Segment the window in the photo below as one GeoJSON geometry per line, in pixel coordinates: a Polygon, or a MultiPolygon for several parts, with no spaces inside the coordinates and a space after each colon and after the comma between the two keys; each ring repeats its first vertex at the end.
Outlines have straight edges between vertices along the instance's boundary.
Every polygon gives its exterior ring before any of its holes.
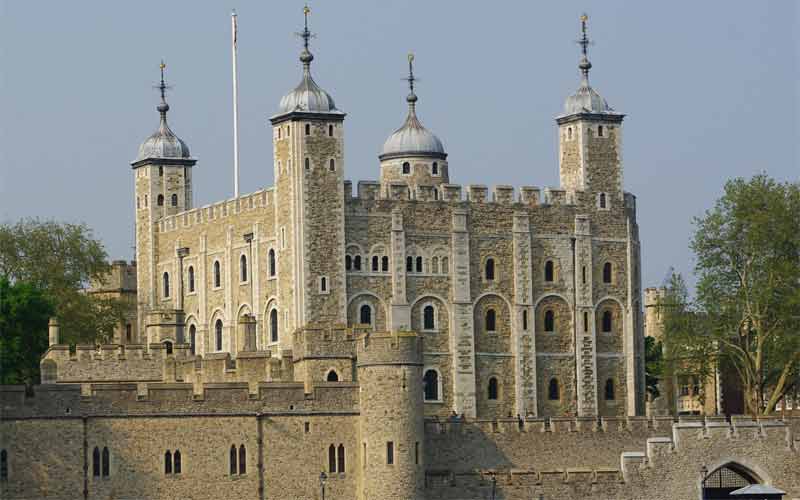
{"type": "Polygon", "coordinates": [[[338,373],[334,370],[330,370],[326,376],[326,380],[329,382],[338,382],[339,380],[338,373]]]}
{"type": "Polygon", "coordinates": [[[354,270],[359,271],[361,270],[361,257],[360,255],[356,255],[353,260],[353,266],[354,270]]]}
{"type": "Polygon", "coordinates": [[[329,170],[331,171],[335,171],[335,161],[334,159],[330,159],[329,164],[329,170]]]}
{"type": "Polygon", "coordinates": [[[423,259],[421,256],[417,256],[416,259],[416,272],[420,273],[423,272],[423,259]]]}
{"type": "Polygon", "coordinates": [[[330,444],[328,452],[329,473],[336,473],[336,448],[334,444],[330,444]]]}
{"type": "Polygon", "coordinates": [[[280,231],[281,239],[281,247],[282,249],[286,249],[286,232],[285,227],[281,227],[281,233],[280,231]]]}
{"type": "Polygon", "coordinates": [[[310,135],[310,124],[305,124],[305,135],[310,135]]]}
{"type": "Polygon", "coordinates": [[[215,323],[215,351],[221,351],[222,349],[223,324],[221,320],[217,319],[215,323]]]}
{"type": "Polygon", "coordinates": [[[291,136],[291,129],[288,125],[286,128],[286,132],[288,138],[289,137],[291,136]]]}
{"type": "Polygon", "coordinates": [[[432,175],[439,175],[439,167],[437,162],[433,162],[431,167],[432,175]]]}
{"type": "Polygon", "coordinates": [[[164,341],[163,344],[164,347],[167,355],[172,355],[173,353],[173,346],[172,342],[166,341],[164,341]]]}
{"type": "Polygon", "coordinates": [[[370,305],[365,304],[360,307],[360,323],[367,325],[372,325],[372,309],[370,305]]]}
{"type": "Polygon", "coordinates": [[[196,327],[193,323],[189,328],[190,353],[191,355],[195,355],[196,353],[196,327]]]}
{"type": "Polygon", "coordinates": [[[449,271],[449,261],[447,257],[443,257],[441,260],[441,272],[446,275],[449,271]]]}
{"type": "Polygon", "coordinates": [[[277,133],[278,139],[281,139],[282,137],[282,131],[280,127],[277,129],[277,133]]]}
{"type": "Polygon", "coordinates": [[[583,331],[588,333],[589,329],[589,323],[588,312],[583,312],[583,331]]]}
{"type": "Polygon", "coordinates": [[[528,328],[528,311],[523,309],[522,314],[522,324],[523,330],[527,330],[528,328]]]}
{"type": "Polygon", "coordinates": [[[245,444],[241,444],[239,448],[239,474],[246,474],[246,449],[244,445],[245,444]]]}
{"type": "Polygon", "coordinates": [[[163,206],[164,204],[164,196],[160,194],[159,194],[157,198],[157,205],[159,206],[163,206]]]}
{"type": "Polygon", "coordinates": [[[439,376],[437,371],[433,369],[430,369],[425,371],[423,378],[424,401],[440,401],[439,392],[439,376]]]}
{"type": "Polygon", "coordinates": [[[434,188],[433,190],[434,200],[438,200],[439,198],[439,192],[437,188],[434,188]]]}
{"type": "Polygon", "coordinates": [[[384,273],[389,271],[389,260],[388,256],[383,256],[381,259],[381,269],[384,273]]]}
{"type": "Polygon", "coordinates": [[[305,170],[310,170],[310,160],[309,158],[305,158],[304,163],[305,170]]]}
{"type": "Polygon", "coordinates": [[[613,379],[607,379],[605,385],[605,400],[609,401],[615,399],[615,388],[613,379]]]}
{"type": "Polygon", "coordinates": [[[419,465],[419,442],[415,442],[415,450],[414,454],[415,460],[415,465],[419,465]]]}
{"type": "Polygon", "coordinates": [[[367,444],[365,441],[363,444],[362,442],[363,450],[362,456],[363,458],[363,468],[366,469],[367,463],[367,444]]]}
{"type": "Polygon", "coordinates": [[[173,455],[173,470],[175,474],[180,474],[182,466],[181,461],[181,454],[179,450],[175,450],[174,454],[173,455]]]}
{"type": "Polygon", "coordinates": [[[350,271],[352,268],[352,258],[350,255],[346,255],[345,258],[345,267],[347,271],[350,271]]]}
{"type": "Polygon", "coordinates": [[[337,450],[337,454],[338,462],[337,464],[339,473],[345,473],[345,450],[343,444],[340,443],[337,450]]]}
{"type": "Polygon", "coordinates": [[[129,322],[126,325],[126,342],[128,343],[132,342],[132,326],[129,322]]]}
{"type": "Polygon", "coordinates": [[[598,137],[603,137],[604,135],[604,130],[602,125],[599,125],[598,128],[598,137]]]}
{"type": "Polygon", "coordinates": [[[148,195],[145,195],[144,200],[144,206],[147,207],[148,205],[148,195]]]}
{"type": "Polygon", "coordinates": [[[413,257],[409,256],[406,259],[406,271],[409,272],[413,272],[413,257]]]}
{"type": "Polygon", "coordinates": [[[550,380],[548,390],[548,400],[560,400],[560,392],[559,383],[557,379],[554,378],[550,380]]]}
{"type": "Polygon", "coordinates": [[[189,266],[188,271],[188,289],[189,293],[191,293],[195,292],[195,275],[193,266],[189,266]]]}
{"type": "Polygon", "coordinates": [[[229,453],[229,471],[230,475],[236,475],[238,471],[237,458],[237,450],[235,445],[231,445],[229,453]]]}
{"type": "Polygon", "coordinates": [[[108,477],[110,470],[110,454],[108,448],[104,446],[102,453],[102,471],[101,473],[103,477],[108,477]]]}
{"type": "Polygon", "coordinates": [[[248,281],[247,258],[245,255],[241,255],[240,258],[240,281],[242,282],[246,282],[248,281]]]}
{"type": "Polygon", "coordinates": [[[327,287],[327,278],[323,276],[324,277],[320,277],[320,291],[324,293],[328,292],[327,287]]]}
{"type": "Polygon", "coordinates": [[[165,452],[164,459],[164,470],[165,474],[172,474],[173,471],[172,466],[172,455],[170,451],[169,450],[165,452]]]}
{"type": "Polygon", "coordinates": [[[333,132],[334,130],[333,125],[329,125],[328,128],[328,134],[331,138],[333,136],[333,132]]]}
{"type": "Polygon", "coordinates": [[[172,194],[171,197],[171,204],[173,207],[177,207],[178,205],[178,198],[177,194],[172,194]]]}
{"type": "Polygon", "coordinates": [[[394,442],[391,441],[387,442],[387,464],[389,465],[393,465],[394,461],[394,448],[393,443],[394,442]]]}
{"type": "Polygon", "coordinates": [[[221,287],[221,269],[219,261],[215,261],[213,265],[213,284],[215,288],[221,287]]]}
{"type": "Polygon", "coordinates": [[[494,309],[488,309],[485,314],[485,328],[487,332],[496,332],[496,313],[494,309]]]}
{"type": "Polygon", "coordinates": [[[435,329],[435,308],[431,305],[426,305],[423,310],[423,330],[431,330],[435,329]]]}
{"type": "Polygon", "coordinates": [[[372,259],[372,271],[379,271],[379,257],[377,256],[373,256],[372,259]]]}
{"type": "Polygon", "coordinates": [[[571,127],[570,126],[567,130],[567,138],[571,140],[573,135],[573,131],[571,127]]]}
{"type": "Polygon", "coordinates": [[[92,458],[92,468],[94,477],[100,477],[101,469],[101,464],[100,451],[98,447],[95,447],[93,451],[92,458]]]}
{"type": "Polygon", "coordinates": [[[7,450],[3,449],[4,450],[0,450],[0,481],[8,481],[8,455],[7,450]]]}
{"type": "Polygon", "coordinates": [[[608,310],[603,312],[602,319],[602,332],[607,333],[612,332],[613,323],[613,319],[612,312],[608,310]]]}
{"type": "Polygon", "coordinates": [[[544,318],[544,332],[555,332],[555,313],[551,310],[546,310],[544,318]]]}
{"type": "Polygon", "coordinates": [[[606,283],[610,284],[612,281],[612,263],[608,262],[604,264],[603,269],[603,282],[606,283]]]}
{"type": "Polygon", "coordinates": [[[406,175],[410,174],[410,163],[408,162],[404,162],[402,165],[402,174],[406,175]]]}
{"type": "Polygon", "coordinates": [[[495,263],[493,258],[488,258],[485,263],[485,273],[484,275],[486,280],[493,281],[495,278],[495,263]]]}
{"type": "Polygon", "coordinates": [[[439,271],[439,261],[438,257],[433,257],[431,260],[430,272],[436,275],[439,271]]]}
{"type": "Polygon", "coordinates": [[[487,396],[489,400],[498,400],[498,392],[499,394],[498,385],[498,381],[496,377],[490,377],[488,383],[487,396]]]}
{"type": "Polygon", "coordinates": [[[268,266],[269,276],[273,278],[276,274],[276,260],[275,253],[274,249],[270,249],[268,253],[268,266]]]}
{"type": "Polygon", "coordinates": [[[586,284],[586,266],[582,266],[581,272],[582,274],[582,284],[586,284]]]}
{"type": "Polygon", "coordinates": [[[164,298],[169,298],[170,294],[169,274],[166,271],[163,275],[163,292],[164,298]]]}
{"type": "Polygon", "coordinates": [[[272,309],[270,313],[270,342],[278,342],[278,314],[276,309],[272,309]]]}
{"type": "Polygon", "coordinates": [[[554,265],[553,261],[548,260],[545,264],[545,274],[544,278],[546,282],[553,282],[554,280],[554,265]]]}
{"type": "Polygon", "coordinates": [[[604,193],[600,193],[599,196],[599,207],[603,209],[607,208],[606,207],[606,194],[604,193]]]}

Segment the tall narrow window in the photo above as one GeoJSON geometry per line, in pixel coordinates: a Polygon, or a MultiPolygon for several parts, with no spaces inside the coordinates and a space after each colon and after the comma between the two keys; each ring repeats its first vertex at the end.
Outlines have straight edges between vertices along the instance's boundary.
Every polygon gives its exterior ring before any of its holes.
{"type": "Polygon", "coordinates": [[[498,390],[498,381],[496,377],[490,377],[488,383],[487,396],[489,400],[497,400],[499,391],[498,390]]]}
{"type": "Polygon", "coordinates": [[[132,326],[129,322],[126,325],[126,342],[131,344],[132,340],[132,326]]]}
{"type": "Polygon", "coordinates": [[[359,271],[361,270],[361,257],[360,255],[356,255],[353,260],[353,266],[354,270],[359,271]]]}
{"type": "Polygon", "coordinates": [[[240,281],[243,282],[249,281],[248,280],[247,257],[245,255],[241,255],[240,260],[240,281]]]}
{"type": "Polygon", "coordinates": [[[420,273],[423,272],[423,259],[421,256],[417,256],[416,259],[416,272],[420,273]]]}
{"type": "Polygon", "coordinates": [[[239,448],[239,474],[246,474],[246,449],[244,445],[245,444],[241,444],[239,448]]]}
{"type": "Polygon", "coordinates": [[[388,441],[390,442],[387,442],[387,464],[391,466],[394,462],[394,444],[392,441],[388,441]]]}
{"type": "Polygon", "coordinates": [[[334,134],[333,133],[334,130],[333,125],[329,125],[328,128],[328,134],[331,138],[334,134]]]}
{"type": "Polygon", "coordinates": [[[346,255],[345,258],[345,266],[347,271],[350,271],[352,268],[352,258],[350,255],[346,255]]]}
{"type": "Polygon", "coordinates": [[[372,271],[376,271],[375,272],[379,271],[379,257],[377,256],[373,256],[372,259],[372,271]]]}
{"type": "Polygon", "coordinates": [[[110,470],[110,456],[108,448],[104,447],[102,451],[102,471],[101,473],[103,477],[108,477],[110,470]]]}
{"type": "Polygon", "coordinates": [[[573,131],[571,127],[569,127],[567,131],[567,137],[568,139],[572,139],[573,133],[573,131]]]}
{"type": "Polygon", "coordinates": [[[559,383],[557,379],[554,378],[550,380],[548,390],[548,400],[560,400],[560,392],[559,383]]]}
{"type": "Polygon", "coordinates": [[[223,325],[222,321],[218,318],[215,323],[215,351],[221,351],[222,349],[223,325]]]}
{"type": "Polygon", "coordinates": [[[589,323],[588,312],[583,312],[583,331],[588,333],[589,329],[589,323]]]}
{"type": "Polygon", "coordinates": [[[163,167],[159,167],[158,169],[158,173],[159,177],[162,177],[164,172],[163,169],[163,167]]]}
{"type": "Polygon", "coordinates": [[[448,274],[449,270],[449,261],[447,257],[443,257],[441,261],[441,272],[444,274],[448,274]]]}
{"type": "Polygon", "coordinates": [[[195,275],[193,266],[189,266],[188,271],[188,289],[189,293],[191,293],[195,292],[195,275]]]}
{"type": "Polygon", "coordinates": [[[409,272],[413,272],[413,257],[409,256],[406,259],[406,271],[409,272]]]}
{"type": "Polygon", "coordinates": [[[488,309],[485,314],[485,328],[487,332],[492,332],[496,331],[496,313],[494,309],[488,309]]]}
{"type": "Polygon", "coordinates": [[[414,452],[415,460],[415,465],[419,465],[419,442],[415,442],[415,454],[414,452]]]}
{"type": "Polygon", "coordinates": [[[173,346],[172,342],[168,341],[164,341],[163,344],[165,351],[167,355],[172,355],[173,353],[173,346]]]}
{"type": "Polygon", "coordinates": [[[545,264],[545,276],[544,278],[546,282],[553,282],[554,280],[554,265],[553,261],[547,261],[545,264]]]}
{"type": "Polygon", "coordinates": [[[170,294],[170,290],[169,275],[166,271],[163,275],[163,294],[164,298],[169,298],[170,294]]]}
{"type": "Polygon", "coordinates": [[[334,444],[330,444],[328,452],[329,473],[336,473],[336,449],[334,444]]]}
{"type": "Polygon", "coordinates": [[[598,135],[599,137],[603,137],[604,135],[604,129],[602,125],[599,125],[598,128],[598,135]]]}
{"type": "Polygon", "coordinates": [[[423,310],[423,329],[427,330],[431,330],[435,329],[435,311],[433,305],[426,305],[423,310]]]}
{"type": "Polygon", "coordinates": [[[370,306],[365,304],[360,307],[360,323],[367,325],[372,325],[372,310],[370,306]]]}
{"type": "Polygon", "coordinates": [[[310,170],[310,160],[309,158],[305,158],[304,163],[305,170],[310,170]]]}
{"type": "Polygon", "coordinates": [[[163,206],[164,204],[164,196],[161,194],[159,194],[157,198],[157,205],[159,206],[163,206]]]}
{"type": "Polygon", "coordinates": [[[177,207],[178,205],[178,198],[177,194],[172,194],[171,199],[171,204],[173,207],[177,207]]]}
{"type": "Polygon", "coordinates": [[[437,162],[433,162],[432,165],[431,169],[432,171],[432,175],[439,175],[439,167],[437,162]]]}
{"type": "Polygon", "coordinates": [[[278,127],[277,132],[278,139],[281,139],[282,137],[282,130],[283,129],[279,128],[278,127]]]}
{"type": "Polygon", "coordinates": [[[272,309],[270,313],[270,342],[278,342],[278,314],[276,309],[272,309]]]}
{"type": "Polygon", "coordinates": [[[603,282],[606,283],[611,283],[612,281],[612,263],[608,262],[604,264],[603,269],[603,282]]]}
{"type": "Polygon", "coordinates": [[[615,388],[613,379],[607,379],[605,385],[605,400],[614,400],[615,398],[615,388]]]}
{"type": "Polygon", "coordinates": [[[221,287],[221,270],[219,261],[215,261],[213,265],[213,284],[215,288],[217,288],[221,287]]]}
{"type": "Polygon", "coordinates": [[[8,481],[8,455],[7,450],[3,449],[0,452],[0,481],[8,481]]]}
{"type": "Polygon", "coordinates": [[[273,278],[276,274],[276,260],[275,253],[274,249],[270,249],[268,253],[268,264],[269,276],[273,278]]]}
{"type": "Polygon", "coordinates": [[[321,277],[320,280],[320,291],[323,292],[327,292],[327,278],[325,277],[321,277]]]}
{"type": "Polygon", "coordinates": [[[434,200],[439,200],[439,192],[437,188],[434,188],[433,190],[434,200]]]}
{"type": "Polygon", "coordinates": [[[193,323],[189,328],[189,332],[190,354],[195,356],[196,352],[196,327],[193,323]]]}
{"type": "Polygon", "coordinates": [[[581,269],[582,275],[582,284],[586,284],[586,266],[582,266],[582,271],[581,269]]]}
{"type": "Polygon", "coordinates": [[[389,260],[388,256],[383,256],[381,259],[381,271],[384,272],[388,272],[389,270],[389,260]]]}
{"type": "Polygon", "coordinates": [[[439,401],[439,380],[438,371],[431,369],[425,371],[423,378],[424,401],[439,401]]]}
{"type": "Polygon", "coordinates": [[[555,328],[555,313],[551,310],[546,310],[544,318],[544,332],[554,332],[555,328]]]}
{"type": "Polygon", "coordinates": [[[599,207],[604,209],[605,207],[606,209],[606,194],[604,193],[600,193],[599,198],[599,207]]]}
{"type": "Polygon", "coordinates": [[[231,445],[229,452],[229,471],[230,475],[236,475],[238,471],[237,460],[237,451],[235,445],[231,445]]]}
{"type": "Polygon", "coordinates": [[[611,311],[607,310],[603,312],[602,321],[602,331],[606,333],[612,332],[613,322],[613,317],[611,311]]]}
{"type": "Polygon", "coordinates": [[[495,279],[495,262],[493,258],[488,258],[485,263],[485,279],[491,281],[495,279]]]}
{"type": "Polygon", "coordinates": [[[338,459],[337,464],[337,468],[339,473],[345,473],[345,450],[344,445],[340,443],[337,450],[337,457],[338,459]]]}
{"type": "Polygon", "coordinates": [[[172,455],[170,451],[169,450],[165,452],[164,459],[164,470],[165,474],[172,474],[173,470],[172,465],[172,455]]]}
{"type": "Polygon", "coordinates": [[[310,124],[305,124],[305,135],[310,135],[310,124]]]}
{"type": "Polygon", "coordinates": [[[92,469],[94,477],[99,477],[101,473],[101,462],[100,451],[98,447],[94,447],[92,455],[92,469]]]}
{"type": "Polygon", "coordinates": [[[405,174],[410,174],[410,163],[408,162],[404,162],[402,165],[402,173],[405,174]]]}
{"type": "Polygon", "coordinates": [[[522,320],[523,330],[527,330],[528,328],[528,311],[523,309],[522,314],[522,320]]]}
{"type": "Polygon", "coordinates": [[[329,170],[331,171],[335,171],[335,161],[334,159],[330,159],[329,164],[329,170]]]}
{"type": "Polygon", "coordinates": [[[181,454],[179,450],[175,450],[173,457],[173,470],[175,474],[180,474],[181,472],[182,467],[181,458],[181,454]]]}

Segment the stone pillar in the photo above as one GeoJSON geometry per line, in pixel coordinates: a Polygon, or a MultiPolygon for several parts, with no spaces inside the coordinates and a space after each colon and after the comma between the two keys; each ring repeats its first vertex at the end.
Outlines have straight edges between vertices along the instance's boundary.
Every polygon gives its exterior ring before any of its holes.
{"type": "Polygon", "coordinates": [[[589,218],[584,215],[576,215],[575,220],[575,246],[574,253],[575,299],[576,359],[578,380],[576,381],[577,393],[577,408],[578,416],[585,417],[593,417],[598,415],[597,398],[597,373],[595,324],[594,317],[592,276],[593,272],[591,231],[589,218]]]}
{"type": "Polygon", "coordinates": [[[391,250],[392,254],[392,297],[390,325],[389,331],[411,330],[410,307],[407,301],[406,290],[406,250],[402,211],[398,209],[392,212],[391,250]]]}
{"type": "Polygon", "coordinates": [[[512,337],[512,351],[516,359],[515,374],[516,400],[516,413],[524,417],[529,412],[535,415],[537,411],[536,360],[535,343],[533,339],[532,280],[532,248],[529,216],[527,212],[516,212],[513,218],[513,240],[514,292],[515,301],[514,310],[514,327],[512,337]]]}
{"type": "Polygon", "coordinates": [[[60,328],[58,321],[56,317],[51,317],[48,324],[49,336],[49,346],[59,345],[60,328]]]}
{"type": "Polygon", "coordinates": [[[453,362],[454,410],[471,418],[476,418],[475,355],[473,308],[470,283],[470,242],[467,224],[468,211],[464,209],[454,209],[452,216],[452,254],[451,258],[452,266],[451,284],[452,308],[450,347],[453,362]]]}

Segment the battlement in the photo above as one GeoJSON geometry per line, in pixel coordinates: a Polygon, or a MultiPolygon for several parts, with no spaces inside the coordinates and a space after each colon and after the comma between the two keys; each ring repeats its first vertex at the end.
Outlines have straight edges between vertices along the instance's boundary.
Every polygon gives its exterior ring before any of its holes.
{"type": "Polygon", "coordinates": [[[89,293],[128,292],[135,292],[137,288],[136,261],[132,261],[129,263],[124,260],[116,260],[111,262],[111,268],[109,272],[100,279],[93,279],[90,284],[89,293]]]}
{"type": "Polygon", "coordinates": [[[275,200],[274,187],[269,187],[235,198],[214,203],[161,218],[158,222],[159,232],[163,233],[210,223],[216,220],[238,215],[244,213],[262,210],[274,204],[275,200]]]}
{"type": "Polygon", "coordinates": [[[316,358],[322,356],[329,358],[341,357],[346,358],[353,358],[356,354],[355,341],[361,336],[369,332],[370,328],[348,327],[346,325],[322,326],[309,325],[294,332],[293,343],[294,360],[299,361],[309,358],[316,358]]]}
{"type": "Polygon", "coordinates": [[[368,332],[360,335],[356,343],[357,349],[357,367],[363,367],[381,365],[422,365],[423,356],[422,337],[413,332],[373,333],[368,332]]]}
{"type": "Polygon", "coordinates": [[[649,287],[644,290],[644,306],[647,307],[654,306],[658,305],[658,302],[664,298],[666,293],[666,287],[649,287]]]}
{"type": "Polygon", "coordinates": [[[426,470],[426,485],[430,488],[445,486],[450,487],[459,487],[472,490],[491,489],[492,485],[505,491],[515,487],[540,487],[548,489],[554,486],[558,487],[580,483],[587,485],[606,484],[619,484],[622,480],[622,475],[620,469],[610,468],[561,468],[545,469],[507,468],[509,469],[435,470],[426,470]]]}

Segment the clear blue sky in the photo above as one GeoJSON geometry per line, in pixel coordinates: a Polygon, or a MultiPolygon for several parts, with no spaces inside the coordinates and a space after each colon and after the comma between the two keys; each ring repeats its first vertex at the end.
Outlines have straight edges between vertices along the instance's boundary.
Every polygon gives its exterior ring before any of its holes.
{"type": "MultiPolygon", "coordinates": [[[[799,179],[798,1],[707,1],[664,2],[622,1],[546,2],[366,1],[311,1],[315,79],[348,115],[346,122],[346,174],[352,180],[378,178],[378,153],[385,138],[404,121],[406,53],[416,52],[420,119],[446,144],[453,183],[558,186],[555,116],[578,83],[578,17],[584,9],[590,16],[592,83],[616,110],[627,114],[624,130],[624,188],[638,196],[645,287],[660,283],[670,265],[687,274],[694,266],[688,249],[692,218],[711,206],[726,179],[765,171],[782,180],[799,179]]],[[[111,257],[131,259],[133,239],[133,178],[130,166],[140,142],[156,128],[158,60],[167,60],[171,125],[199,161],[194,171],[196,207],[232,196],[232,149],[229,10],[239,10],[239,36],[242,192],[272,184],[271,141],[267,118],[275,113],[280,97],[300,81],[299,40],[292,35],[302,27],[302,2],[218,2],[110,1],[50,2],[3,0],[0,21],[0,221],[12,221],[27,215],[88,223],[105,244],[111,257]]]]}

